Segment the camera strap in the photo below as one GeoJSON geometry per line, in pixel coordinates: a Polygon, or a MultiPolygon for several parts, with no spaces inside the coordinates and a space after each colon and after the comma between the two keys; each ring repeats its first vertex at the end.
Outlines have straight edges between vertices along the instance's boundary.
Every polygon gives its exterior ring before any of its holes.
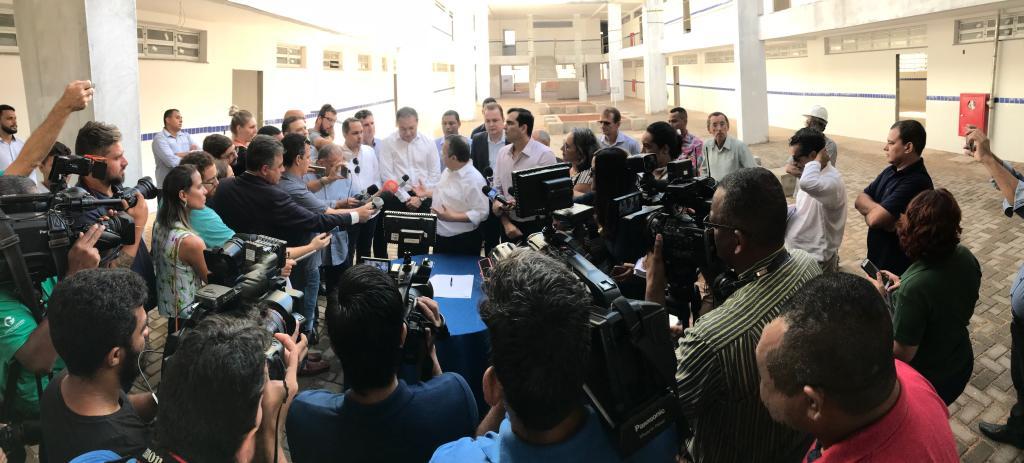
{"type": "Polygon", "coordinates": [[[629,331],[630,343],[637,348],[659,373],[673,391],[676,391],[675,373],[671,358],[658,354],[659,350],[655,344],[653,336],[644,334],[642,321],[639,316],[626,298],[620,297],[613,301],[613,306],[622,316],[629,331]]]}

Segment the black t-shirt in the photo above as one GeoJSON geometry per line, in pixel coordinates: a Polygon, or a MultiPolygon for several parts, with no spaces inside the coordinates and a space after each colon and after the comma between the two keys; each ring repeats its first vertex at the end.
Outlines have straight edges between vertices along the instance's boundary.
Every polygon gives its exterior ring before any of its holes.
{"type": "MultiPolygon", "coordinates": [[[[917,162],[898,171],[892,166],[887,167],[864,191],[873,200],[884,208],[897,220],[904,213],[910,201],[921,191],[932,189],[933,185],[931,178],[925,167],[923,158],[917,162]]],[[[879,268],[900,275],[908,268],[911,262],[902,249],[896,232],[873,228],[869,228],[867,238],[868,258],[879,268]]]]}
{"type": "Polygon", "coordinates": [[[80,416],[68,408],[60,392],[61,385],[66,375],[62,374],[53,380],[45,390],[41,404],[42,436],[48,463],[66,462],[82,454],[95,450],[110,450],[120,455],[141,454],[150,443],[151,427],[138,416],[124,392],[119,390],[120,409],[115,413],[104,416],[80,416]]]}

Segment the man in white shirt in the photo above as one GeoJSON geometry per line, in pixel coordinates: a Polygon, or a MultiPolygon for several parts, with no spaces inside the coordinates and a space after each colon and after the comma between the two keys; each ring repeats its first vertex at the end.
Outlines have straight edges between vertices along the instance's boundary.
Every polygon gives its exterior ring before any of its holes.
{"type": "MultiPolygon", "coordinates": [[[[498,152],[507,145],[504,128],[504,115],[502,107],[497,102],[485,103],[483,112],[484,122],[481,126],[485,129],[472,135],[471,150],[472,166],[485,177],[491,177],[497,164],[498,152]]],[[[501,226],[498,217],[491,213],[481,228],[484,240],[485,254],[489,255],[491,250],[499,243],[501,226]]]]}
{"type": "Polygon", "coordinates": [[[541,231],[544,225],[539,217],[519,217],[515,211],[515,197],[511,193],[513,172],[541,166],[555,164],[557,161],[551,149],[531,138],[534,125],[534,117],[528,110],[521,108],[510,108],[507,113],[505,135],[510,144],[500,149],[495,165],[492,187],[509,201],[507,207],[496,200],[492,204],[492,210],[500,219],[504,240],[517,242],[533,233],[541,231]]]}
{"type": "Polygon", "coordinates": [[[836,168],[831,165],[824,135],[818,130],[811,128],[802,128],[791,137],[789,142],[793,163],[803,170],[799,181],[800,189],[796,196],[796,203],[789,208],[786,236],[786,248],[791,249],[799,249],[807,252],[819,262],[823,272],[833,272],[838,270],[838,250],[842,241],[846,220],[846,191],[840,174],[836,168]]]}
{"type": "Polygon", "coordinates": [[[24,146],[25,142],[15,137],[18,129],[15,109],[8,105],[4,104],[0,106],[0,171],[5,170],[17,157],[24,146]]]}
{"type": "Polygon", "coordinates": [[[439,182],[432,191],[417,187],[416,191],[418,196],[432,198],[431,211],[438,217],[434,252],[442,254],[457,254],[479,256],[482,242],[482,236],[478,227],[489,216],[488,198],[482,193],[482,188],[486,183],[483,177],[470,163],[470,147],[460,135],[455,134],[446,137],[442,147],[446,169],[442,174],[439,182]]]}
{"type": "Polygon", "coordinates": [[[638,141],[620,132],[621,114],[617,108],[610,107],[603,110],[600,122],[603,135],[599,140],[601,148],[612,147],[617,147],[622,149],[631,155],[641,153],[641,146],[638,141]]]}
{"type": "Polygon", "coordinates": [[[408,211],[429,211],[429,205],[424,205],[424,199],[408,194],[414,186],[428,189],[433,189],[440,179],[440,167],[437,161],[437,152],[433,141],[426,135],[418,132],[418,114],[412,107],[402,107],[396,114],[396,125],[398,130],[382,140],[380,148],[377,152],[380,163],[381,177],[382,182],[387,183],[390,179],[401,185],[403,176],[409,176],[405,186],[398,189],[394,196],[408,211]]]}
{"type": "Polygon", "coordinates": [[[700,167],[700,175],[706,175],[720,181],[729,174],[742,168],[758,166],[745,143],[728,135],[730,124],[726,115],[720,112],[714,112],[709,115],[707,124],[708,130],[713,138],[704,141],[702,149],[703,158],[700,167]]]}
{"type": "Polygon", "coordinates": [[[200,149],[198,144],[192,139],[191,135],[182,131],[183,121],[180,111],[176,109],[169,109],[164,112],[163,120],[164,124],[162,131],[154,136],[152,143],[152,148],[156,165],[156,177],[157,187],[162,186],[163,180],[170,171],[179,164],[180,160],[190,152],[200,149]]]}
{"type": "MultiPolygon", "coordinates": [[[[455,110],[448,110],[443,114],[441,124],[442,132],[442,136],[435,139],[435,144],[437,148],[440,169],[443,171],[445,166],[445,156],[442,151],[442,146],[446,138],[451,135],[459,135],[459,130],[461,126],[460,116],[455,110]]],[[[469,144],[470,140],[463,136],[464,141],[469,144]]]]}
{"type": "MultiPolygon", "coordinates": [[[[340,149],[349,172],[348,176],[351,180],[353,194],[366,194],[368,189],[375,185],[379,192],[381,186],[380,173],[377,156],[373,149],[368,145],[362,144],[363,126],[360,120],[353,117],[342,122],[343,144],[340,149]]],[[[359,259],[355,256],[370,256],[371,248],[379,216],[348,229],[350,250],[349,255],[359,259]]]]}

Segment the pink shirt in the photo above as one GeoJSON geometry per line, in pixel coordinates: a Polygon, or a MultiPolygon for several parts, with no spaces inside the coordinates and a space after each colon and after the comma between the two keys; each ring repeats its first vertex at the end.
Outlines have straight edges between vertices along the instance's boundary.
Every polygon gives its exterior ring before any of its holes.
{"type": "Polygon", "coordinates": [[[948,410],[929,382],[910,366],[899,360],[895,360],[897,378],[901,386],[900,396],[891,410],[876,422],[820,452],[820,457],[813,459],[813,455],[819,451],[817,441],[813,444],[805,462],[822,463],[851,462],[959,462],[957,447],[948,422],[948,410]]]}

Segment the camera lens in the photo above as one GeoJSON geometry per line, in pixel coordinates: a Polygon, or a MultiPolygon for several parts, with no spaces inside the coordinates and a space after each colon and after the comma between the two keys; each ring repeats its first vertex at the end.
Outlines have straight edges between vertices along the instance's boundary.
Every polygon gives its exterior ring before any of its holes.
{"type": "Polygon", "coordinates": [[[122,191],[120,197],[128,203],[129,208],[134,207],[137,203],[137,198],[135,194],[137,192],[142,194],[143,198],[148,199],[156,198],[158,190],[151,178],[147,176],[140,179],[135,186],[122,191]]]}

